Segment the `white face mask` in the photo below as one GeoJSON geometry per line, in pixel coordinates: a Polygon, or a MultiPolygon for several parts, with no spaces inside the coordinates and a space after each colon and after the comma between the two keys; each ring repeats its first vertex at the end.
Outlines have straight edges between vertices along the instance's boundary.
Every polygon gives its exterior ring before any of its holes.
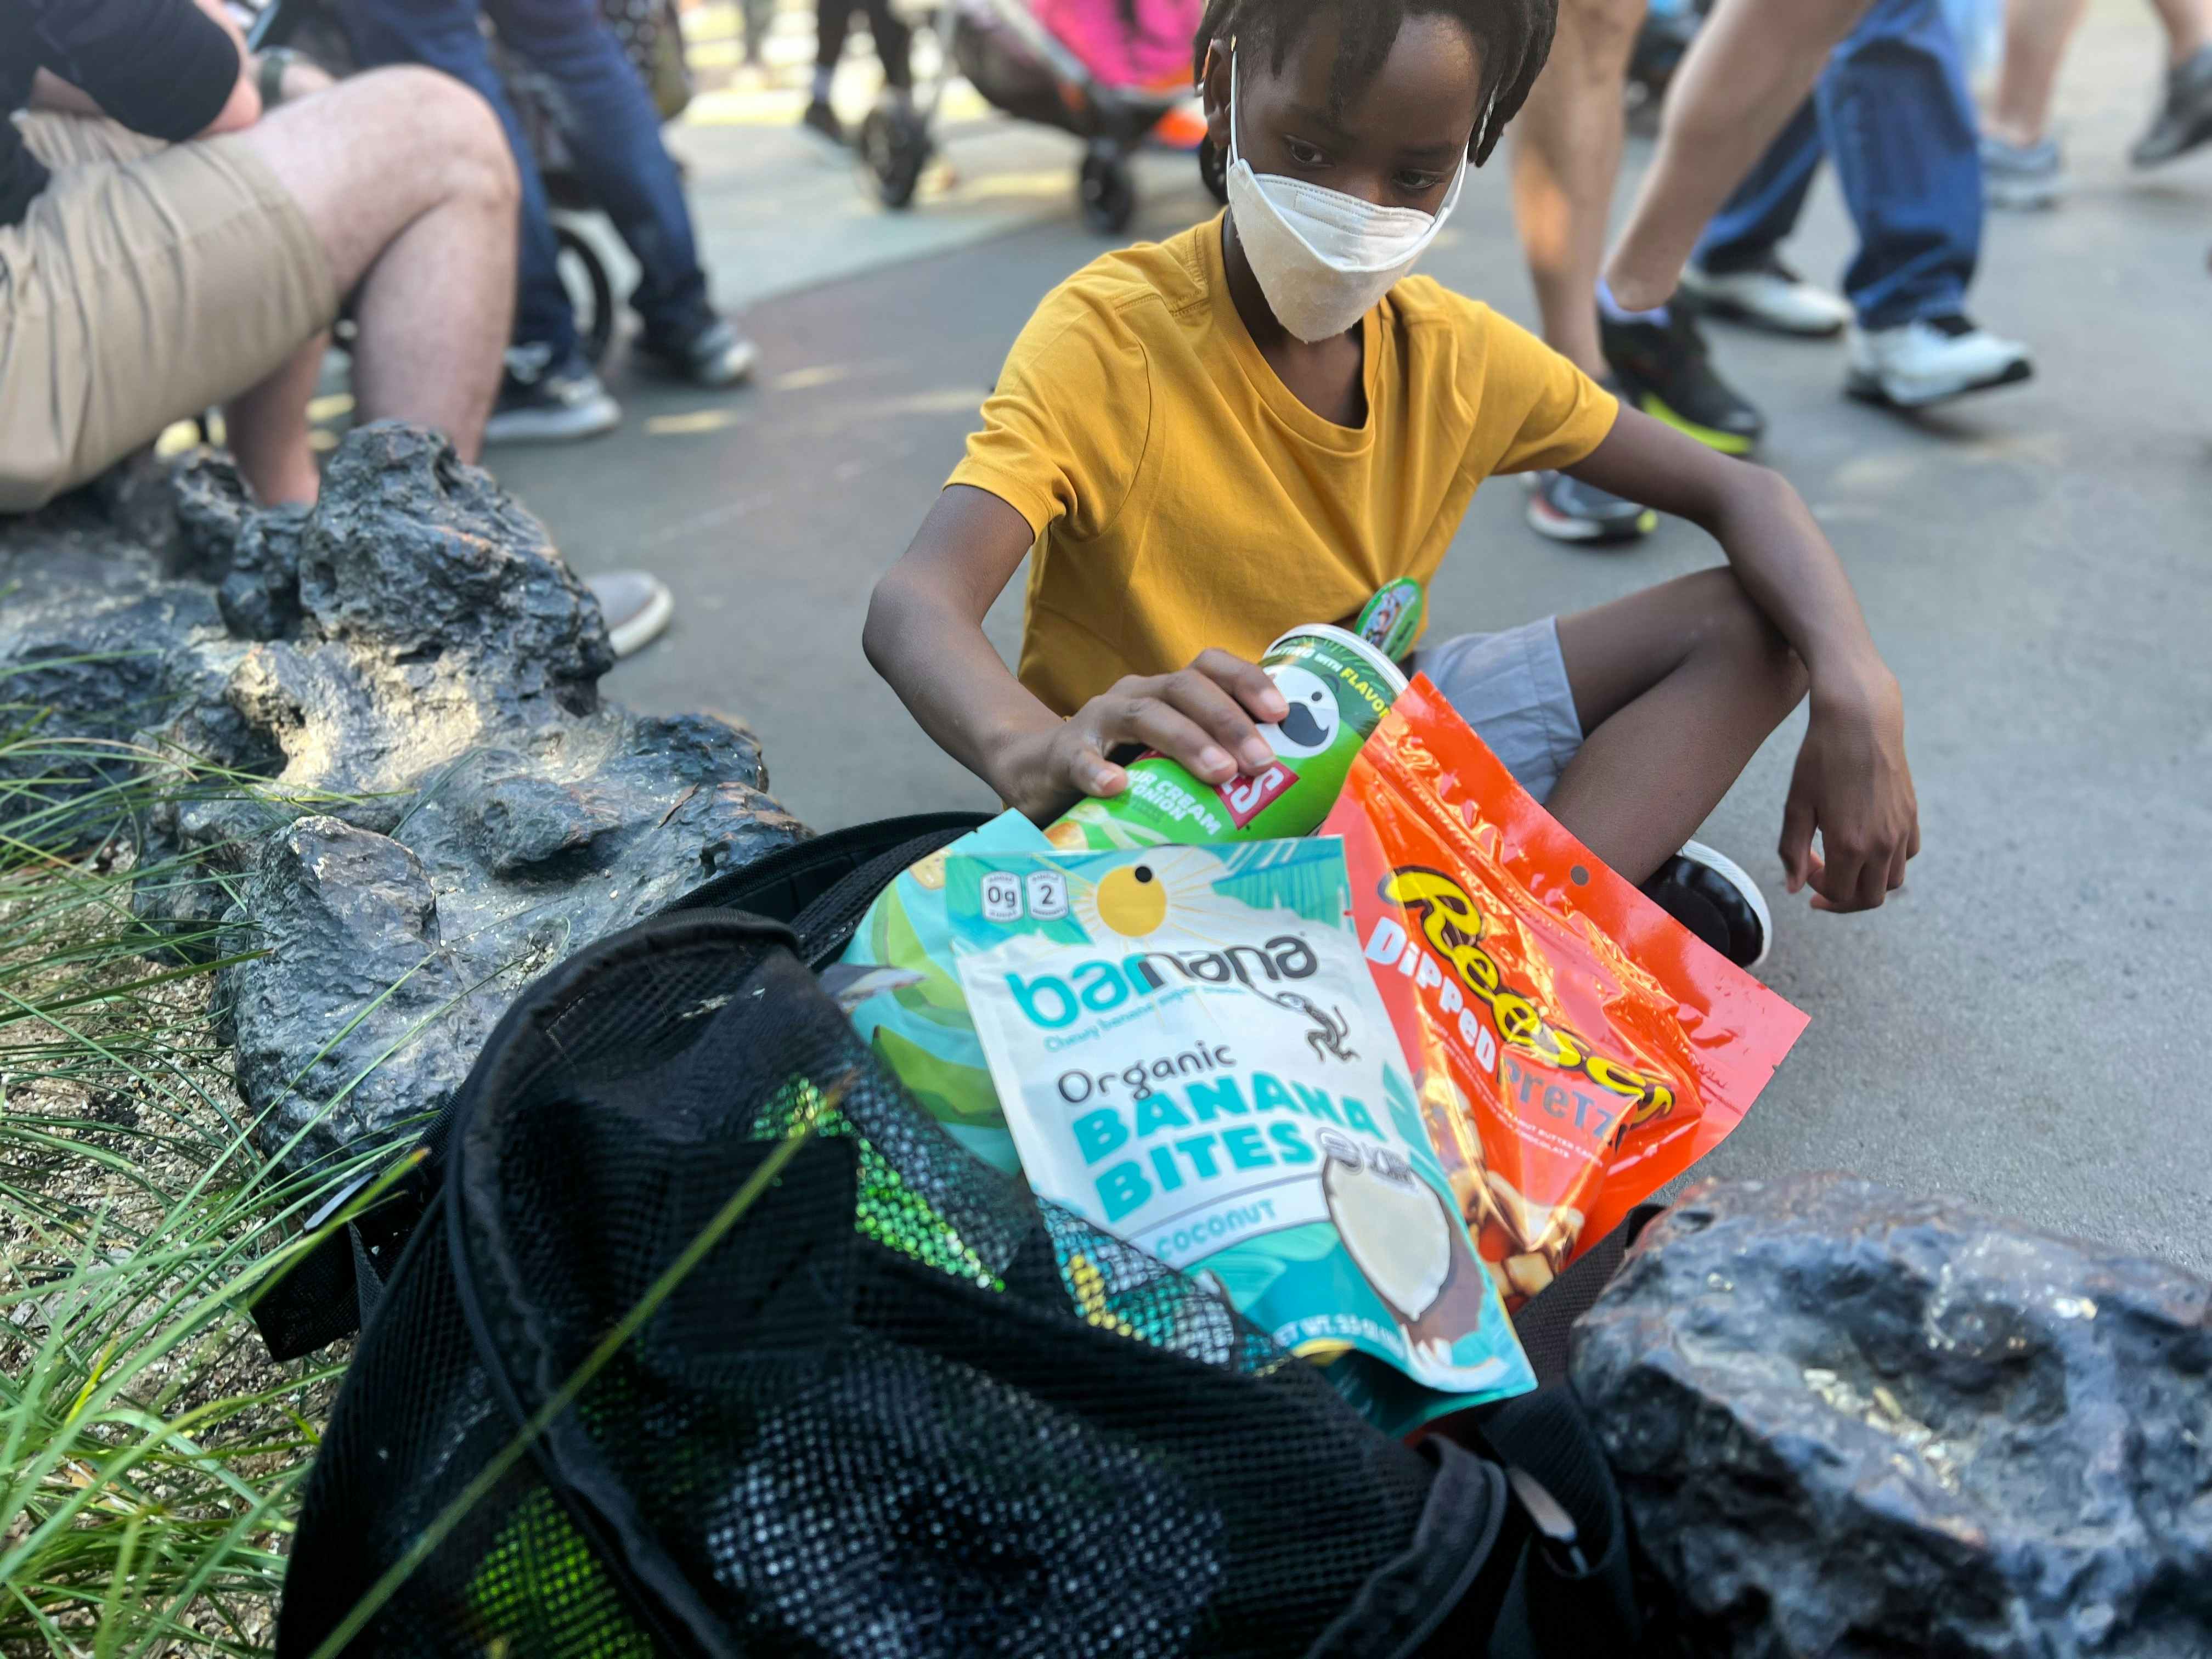
{"type": "Polygon", "coordinates": [[[1242,155],[1237,133],[1237,73],[1232,49],[1229,198],[1237,235],[1271,309],[1290,334],[1313,343],[1347,332],[1418,262],[1449,218],[1461,195],[1468,167],[1464,158],[1444,199],[1434,216],[1417,210],[1377,206],[1358,198],[1279,174],[1258,175],[1242,155]]]}

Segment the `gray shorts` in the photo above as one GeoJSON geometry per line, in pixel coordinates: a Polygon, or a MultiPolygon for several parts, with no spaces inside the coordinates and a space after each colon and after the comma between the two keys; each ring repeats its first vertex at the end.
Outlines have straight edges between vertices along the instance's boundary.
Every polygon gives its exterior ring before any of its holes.
{"type": "Polygon", "coordinates": [[[1462,635],[1417,651],[1409,667],[1429,677],[1520,784],[1540,802],[1547,799],[1564,769],[1581,747],[1583,735],[1562,659],[1555,618],[1548,617],[1501,632],[1462,635]]]}

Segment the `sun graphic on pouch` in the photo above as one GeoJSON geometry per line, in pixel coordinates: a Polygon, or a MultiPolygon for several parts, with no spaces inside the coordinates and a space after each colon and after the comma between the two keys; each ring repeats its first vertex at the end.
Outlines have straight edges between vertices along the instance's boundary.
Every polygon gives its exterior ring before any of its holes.
{"type": "Polygon", "coordinates": [[[1076,918],[1091,936],[1113,935],[1132,939],[1143,939],[1170,925],[1184,930],[1204,927],[1211,920],[1226,924],[1238,908],[1216,893],[1213,886],[1227,872],[1220,858],[1197,848],[1162,847],[1118,862],[1093,884],[1071,884],[1071,904],[1076,918]]]}
{"type": "Polygon", "coordinates": [[[1156,931],[1165,919],[1167,909],[1166,889],[1148,864],[1141,863],[1112,871],[1099,883],[1094,896],[1099,920],[1104,927],[1126,937],[1139,937],[1156,931]]]}

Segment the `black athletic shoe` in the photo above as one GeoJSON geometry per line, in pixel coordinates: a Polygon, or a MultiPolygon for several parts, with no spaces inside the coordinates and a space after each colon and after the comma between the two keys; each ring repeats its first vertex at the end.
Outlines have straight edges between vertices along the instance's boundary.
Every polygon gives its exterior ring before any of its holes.
{"type": "Polygon", "coordinates": [[[541,345],[509,348],[502,384],[483,434],[485,444],[571,442],[599,435],[615,428],[622,420],[622,409],[580,355],[572,354],[565,362],[551,362],[550,349],[541,345]]]}
{"type": "Polygon", "coordinates": [[[1765,422],[1758,409],[1720,379],[1709,364],[1707,343],[1680,299],[1669,306],[1668,323],[1616,322],[1599,313],[1601,349],[1630,406],[1674,427],[1721,453],[1740,456],[1752,452],[1763,434],[1765,422]]]}
{"type": "Polygon", "coordinates": [[[648,333],[640,337],[635,349],[645,363],[664,375],[709,389],[726,389],[749,379],[758,356],[757,346],[726,319],[708,313],[690,330],[665,337],[648,333]]]}
{"type": "Polygon", "coordinates": [[[1739,865],[1703,844],[1692,840],[1642,887],[1643,892],[1697,937],[1735,964],[1749,970],[1760,965],[1770,951],[1773,931],[1771,913],[1755,882],[1739,865]]]}
{"type": "Polygon", "coordinates": [[[2154,166],[2172,160],[2212,138],[2212,45],[2207,45],[2169,70],[2163,100],[2151,126],[2130,149],[2130,162],[2138,168],[2154,166]]]}
{"type": "Polygon", "coordinates": [[[1530,492],[1527,513],[1528,522],[1537,532],[1554,540],[1581,543],[1620,543],[1638,538],[1656,527],[1656,512],[1558,471],[1546,471],[1525,475],[1530,492]]]}
{"type": "Polygon", "coordinates": [[[847,135],[841,121],[827,100],[815,98],[809,102],[801,118],[801,126],[835,145],[844,148],[848,143],[847,135]]]}

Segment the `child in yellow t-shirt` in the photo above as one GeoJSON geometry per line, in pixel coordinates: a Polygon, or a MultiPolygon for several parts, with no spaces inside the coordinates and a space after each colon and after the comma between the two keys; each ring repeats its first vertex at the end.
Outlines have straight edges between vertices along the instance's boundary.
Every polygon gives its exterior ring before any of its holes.
{"type": "Polygon", "coordinates": [[[1812,716],[1784,810],[1780,851],[1792,892],[1809,884],[1821,908],[1870,908],[1901,883],[1919,838],[1897,684],[1880,658],[1838,561],[1794,490],[1775,474],[1713,453],[1617,400],[1521,328],[1410,270],[1524,97],[1548,50],[1555,0],[1211,0],[1199,43],[1210,137],[1231,157],[1229,212],[1176,237],[1104,256],[1048,295],[1017,342],[968,452],[906,555],[876,588],[864,641],[870,658],[933,738],[1040,823],[1127,783],[1115,751],[1142,744],[1218,783],[1273,760],[1258,725],[1287,711],[1251,659],[1291,625],[1351,617],[1384,581],[1432,577],[1476,488],[1492,474],[1548,468],[1698,523],[1717,538],[1729,562],[1590,611],[1424,648],[1415,660],[1557,818],[1632,881],[1662,872],[1720,907],[1728,949],[1747,961],[1764,951],[1764,904],[1725,859],[1686,870],[1677,852],[1809,687],[1812,716]],[[1034,546],[1018,679],[981,632],[981,617],[1034,546]]]}

